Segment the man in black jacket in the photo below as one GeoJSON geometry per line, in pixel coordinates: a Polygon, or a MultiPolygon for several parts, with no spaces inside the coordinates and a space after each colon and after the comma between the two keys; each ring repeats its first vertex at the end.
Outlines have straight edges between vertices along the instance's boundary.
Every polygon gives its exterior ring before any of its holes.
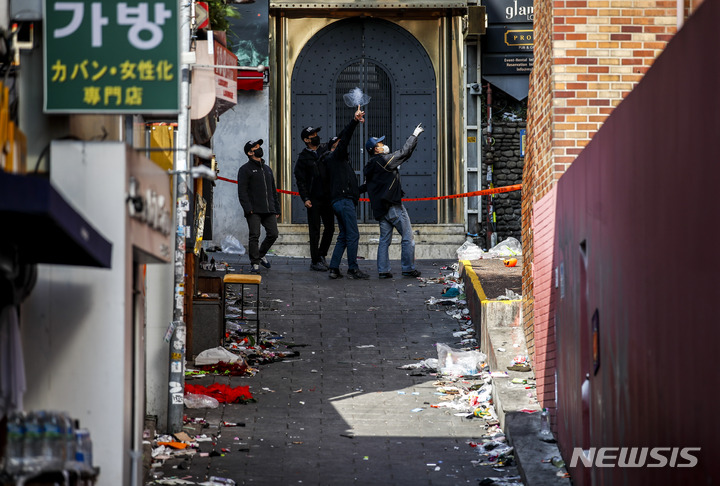
{"type": "Polygon", "coordinates": [[[329,151],[322,156],[321,161],[327,171],[331,204],[338,222],[339,232],[329,267],[329,278],[334,279],[342,278],[339,268],[343,254],[347,250],[348,269],[347,276],[354,279],[368,279],[369,275],[358,268],[357,257],[359,234],[356,211],[360,192],[355,173],[348,161],[348,145],[359,122],[364,122],[364,112],[358,109],[354,117],[337,138],[333,137],[329,143],[329,151]]]}
{"type": "Polygon", "coordinates": [[[373,214],[380,227],[380,236],[377,253],[377,263],[379,278],[392,278],[389,256],[389,249],[392,239],[393,227],[401,234],[401,267],[403,276],[414,277],[420,276],[420,272],[416,270],[414,260],[415,244],[410,219],[408,214],[402,203],[403,192],[401,187],[399,169],[400,165],[409,159],[416,147],[418,135],[425,130],[419,123],[413,133],[407,140],[402,149],[391,153],[388,146],[383,143],[384,136],[378,138],[370,137],[367,141],[365,147],[371,157],[364,168],[364,173],[373,214]]]}
{"type": "Polygon", "coordinates": [[[278,237],[277,219],[280,214],[280,203],[272,171],[263,158],[262,140],[249,141],[243,146],[249,161],[240,167],[237,178],[238,184],[238,197],[248,224],[249,236],[248,252],[251,264],[251,272],[259,274],[259,265],[270,268],[271,264],[266,257],[266,254],[278,237]],[[261,230],[261,224],[265,229],[266,235],[260,246],[258,246],[261,230]]]}
{"type": "Polygon", "coordinates": [[[301,136],[306,146],[298,156],[294,171],[299,193],[307,211],[311,263],[310,270],[321,271],[328,271],[326,257],[333,237],[335,224],[333,211],[326,190],[326,174],[318,159],[327,151],[327,144],[321,144],[318,134],[322,127],[307,126],[301,132],[301,136]],[[320,229],[321,221],[323,226],[322,239],[320,237],[320,229]]]}

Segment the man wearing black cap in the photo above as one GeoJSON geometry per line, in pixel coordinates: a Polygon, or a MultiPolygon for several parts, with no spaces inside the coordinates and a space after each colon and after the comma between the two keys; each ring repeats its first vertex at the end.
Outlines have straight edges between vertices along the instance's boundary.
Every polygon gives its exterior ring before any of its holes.
{"type": "Polygon", "coordinates": [[[262,139],[255,141],[249,141],[244,145],[244,150],[249,159],[247,163],[241,166],[238,172],[238,196],[248,225],[249,235],[248,252],[251,264],[251,272],[259,274],[259,265],[270,268],[271,264],[266,257],[266,254],[278,237],[277,219],[280,214],[280,203],[272,171],[263,158],[262,139]],[[261,226],[265,228],[266,235],[261,245],[258,245],[261,232],[261,226]]]}
{"type": "Polygon", "coordinates": [[[320,144],[319,132],[321,127],[306,126],[301,132],[301,137],[306,146],[298,156],[294,172],[300,196],[307,210],[311,264],[310,269],[317,271],[328,271],[326,257],[333,237],[335,224],[333,211],[326,190],[326,174],[323,165],[319,163],[319,159],[327,149],[327,144],[320,144]],[[323,227],[322,240],[320,236],[320,226],[322,222],[323,227]]]}
{"type": "Polygon", "coordinates": [[[329,267],[329,278],[334,279],[342,278],[339,268],[343,254],[347,251],[348,270],[347,274],[348,278],[357,279],[368,279],[369,275],[360,269],[357,262],[357,254],[359,242],[359,235],[356,209],[361,191],[358,186],[356,174],[348,161],[348,145],[359,122],[364,122],[364,112],[358,109],[353,118],[338,137],[331,138],[328,144],[328,151],[323,154],[321,161],[326,168],[328,175],[328,185],[332,207],[338,222],[339,232],[329,267]]]}
{"type": "Polygon", "coordinates": [[[413,133],[407,140],[402,149],[391,153],[389,147],[383,143],[385,137],[370,137],[364,146],[371,157],[364,168],[364,173],[369,197],[374,218],[379,221],[380,235],[377,253],[377,262],[379,278],[392,278],[389,256],[389,249],[392,239],[393,228],[397,229],[401,237],[401,267],[403,276],[414,277],[420,276],[420,272],[416,270],[414,260],[415,244],[410,219],[407,211],[402,204],[402,198],[404,194],[401,187],[399,169],[400,165],[409,159],[416,147],[418,135],[425,130],[419,123],[413,133]]]}

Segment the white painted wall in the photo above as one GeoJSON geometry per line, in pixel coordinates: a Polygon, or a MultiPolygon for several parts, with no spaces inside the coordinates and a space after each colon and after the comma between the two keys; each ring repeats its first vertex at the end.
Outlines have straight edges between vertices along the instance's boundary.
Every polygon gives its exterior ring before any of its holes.
{"type": "Polygon", "coordinates": [[[28,389],[25,398],[25,410],[65,410],[90,431],[93,442],[94,463],[102,469],[98,485],[129,484],[128,467],[130,404],[129,375],[131,371],[131,330],[127,323],[129,316],[128,288],[132,254],[126,250],[125,200],[126,168],[124,147],[120,144],[104,144],[102,156],[95,158],[69,146],[62,156],[53,150],[51,182],[75,208],[107,239],[113,243],[111,269],[102,269],[57,265],[39,265],[37,285],[22,306],[21,320],[28,389]]]}
{"type": "MultiPolygon", "coordinates": [[[[267,87],[261,91],[238,91],[238,105],[221,115],[213,140],[213,148],[219,165],[221,177],[236,180],[239,167],[248,161],[243,151],[245,143],[250,140],[264,139],[263,151],[268,154],[273,143],[269,138],[269,91],[267,87]]],[[[247,248],[248,233],[247,226],[237,195],[237,184],[217,180],[214,194],[213,239],[204,243],[204,247],[220,245],[226,235],[233,235],[247,248]]]]}

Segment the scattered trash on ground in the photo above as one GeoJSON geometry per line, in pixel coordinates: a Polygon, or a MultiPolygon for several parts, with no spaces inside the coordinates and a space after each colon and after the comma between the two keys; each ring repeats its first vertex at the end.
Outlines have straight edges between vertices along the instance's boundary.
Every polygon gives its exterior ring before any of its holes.
{"type": "Polygon", "coordinates": [[[469,239],[462,244],[456,251],[459,260],[476,260],[486,258],[509,258],[510,260],[515,259],[514,264],[510,265],[506,264],[506,266],[515,266],[517,263],[517,257],[522,256],[522,244],[515,238],[509,237],[488,250],[487,252],[474,243],[469,239]]]}

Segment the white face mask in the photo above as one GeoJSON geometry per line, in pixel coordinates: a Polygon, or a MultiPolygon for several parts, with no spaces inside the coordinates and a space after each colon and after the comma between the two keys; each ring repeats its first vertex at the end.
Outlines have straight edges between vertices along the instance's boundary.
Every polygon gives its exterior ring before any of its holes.
{"type": "Polygon", "coordinates": [[[383,153],[385,154],[389,154],[390,151],[389,146],[385,145],[382,148],[383,153]]]}

